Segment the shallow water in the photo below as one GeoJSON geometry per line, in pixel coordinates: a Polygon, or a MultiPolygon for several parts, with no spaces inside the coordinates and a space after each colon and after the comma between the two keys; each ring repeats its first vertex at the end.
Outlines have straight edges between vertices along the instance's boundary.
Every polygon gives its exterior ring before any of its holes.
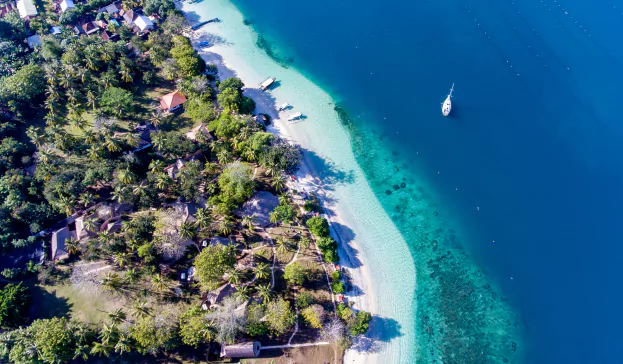
{"type": "Polygon", "coordinates": [[[620,65],[623,58],[623,5],[620,1],[592,2],[577,0],[557,0],[485,2],[472,0],[415,1],[327,1],[303,2],[234,0],[252,26],[262,34],[259,44],[279,63],[302,71],[325,90],[346,110],[341,120],[348,127],[356,157],[376,197],[407,242],[418,272],[417,321],[419,358],[426,362],[458,360],[480,362],[481,347],[493,362],[504,357],[534,363],[618,362],[622,352],[619,329],[623,321],[619,309],[623,300],[617,289],[622,264],[620,211],[623,164],[621,146],[623,131],[616,107],[623,78],[620,65]],[[452,82],[457,82],[452,117],[441,118],[439,106],[452,82]]]}

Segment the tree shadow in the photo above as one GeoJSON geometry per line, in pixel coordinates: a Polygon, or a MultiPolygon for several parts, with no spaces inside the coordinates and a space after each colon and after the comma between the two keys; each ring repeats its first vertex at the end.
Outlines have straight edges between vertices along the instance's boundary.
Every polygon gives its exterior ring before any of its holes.
{"type": "Polygon", "coordinates": [[[334,190],[333,186],[336,185],[347,184],[351,184],[355,182],[354,172],[352,169],[347,171],[339,169],[334,163],[327,159],[320,156],[316,153],[308,149],[303,149],[304,159],[313,167],[315,176],[318,180],[320,185],[327,190],[334,190]]]}
{"type": "Polygon", "coordinates": [[[68,299],[64,297],[59,297],[55,294],[49,292],[38,285],[33,284],[28,286],[32,301],[32,304],[29,310],[29,317],[31,320],[38,319],[46,319],[54,317],[59,317],[68,316],[70,313],[72,308],[72,304],[68,302],[68,299]]]}
{"type": "Polygon", "coordinates": [[[372,317],[369,332],[364,336],[360,336],[355,338],[351,347],[351,349],[361,353],[377,353],[392,340],[403,335],[401,331],[401,326],[396,320],[389,318],[384,318],[376,315],[372,317]]]}

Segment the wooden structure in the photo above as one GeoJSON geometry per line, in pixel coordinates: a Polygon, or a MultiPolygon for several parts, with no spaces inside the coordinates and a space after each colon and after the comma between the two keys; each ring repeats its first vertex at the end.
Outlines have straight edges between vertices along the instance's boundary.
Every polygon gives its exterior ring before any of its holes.
{"type": "Polygon", "coordinates": [[[251,341],[249,342],[238,343],[233,345],[228,345],[222,346],[221,351],[221,357],[230,358],[251,358],[258,357],[261,349],[261,345],[259,341],[251,341]]]}

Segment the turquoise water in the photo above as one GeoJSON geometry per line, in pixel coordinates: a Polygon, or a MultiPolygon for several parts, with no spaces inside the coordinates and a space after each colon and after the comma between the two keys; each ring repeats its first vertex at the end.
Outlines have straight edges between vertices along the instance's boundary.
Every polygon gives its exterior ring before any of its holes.
{"type": "MultiPolygon", "coordinates": [[[[401,306],[386,313],[400,318],[402,336],[388,340],[404,342],[412,330],[417,332],[417,344],[409,346],[420,362],[499,362],[560,363],[619,362],[622,354],[619,329],[623,321],[619,309],[623,300],[617,289],[623,261],[619,246],[623,233],[620,218],[622,174],[621,143],[623,132],[616,108],[623,76],[621,72],[623,3],[555,0],[484,2],[472,0],[416,1],[329,1],[303,2],[234,0],[249,24],[261,34],[254,42],[286,70],[299,70],[332,95],[340,121],[349,131],[351,147],[372,191],[408,246],[418,276],[411,323],[404,324],[403,296],[384,297],[383,304],[401,306]],[[440,105],[453,81],[456,85],[452,118],[440,117],[440,105]]],[[[385,264],[377,255],[390,253],[398,240],[393,235],[376,243],[393,247],[388,251],[375,251],[380,248],[364,240],[365,253],[385,264]]],[[[412,278],[391,272],[382,278],[401,282],[412,278]]],[[[402,362],[410,361],[401,343],[402,362]]],[[[327,103],[315,103],[315,109],[327,108],[327,103]]],[[[386,362],[400,362],[398,354],[386,362]]]]}

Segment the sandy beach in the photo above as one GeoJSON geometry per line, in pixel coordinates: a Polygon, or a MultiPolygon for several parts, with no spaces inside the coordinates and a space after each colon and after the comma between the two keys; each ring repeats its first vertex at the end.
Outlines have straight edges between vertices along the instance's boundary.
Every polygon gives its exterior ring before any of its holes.
{"type": "Polygon", "coordinates": [[[412,355],[415,344],[413,328],[414,310],[415,269],[405,243],[374,196],[352,154],[348,134],[339,123],[330,97],[298,72],[278,66],[256,46],[251,29],[243,24],[241,14],[228,2],[219,0],[194,4],[178,4],[192,24],[218,16],[223,22],[207,25],[190,35],[193,43],[206,62],[217,66],[219,80],[237,76],[246,84],[245,94],[256,101],[256,113],[268,114],[272,120],[269,130],[303,147],[303,163],[292,188],[317,193],[322,200],[334,237],[339,243],[340,265],[349,271],[352,289],[344,295],[354,308],[368,311],[374,314],[370,332],[346,352],[344,363],[377,363],[382,356],[386,363],[413,363],[412,355]],[[259,84],[268,77],[277,77],[276,86],[265,92],[259,91],[259,84]],[[293,112],[301,112],[307,117],[296,123],[288,123],[285,119],[293,112]],[[294,108],[280,113],[275,109],[286,101],[294,108]],[[199,42],[210,42],[207,48],[198,47],[199,42]],[[399,279],[402,274],[413,279],[399,279]],[[382,297],[392,297],[389,301],[382,297]]]}

